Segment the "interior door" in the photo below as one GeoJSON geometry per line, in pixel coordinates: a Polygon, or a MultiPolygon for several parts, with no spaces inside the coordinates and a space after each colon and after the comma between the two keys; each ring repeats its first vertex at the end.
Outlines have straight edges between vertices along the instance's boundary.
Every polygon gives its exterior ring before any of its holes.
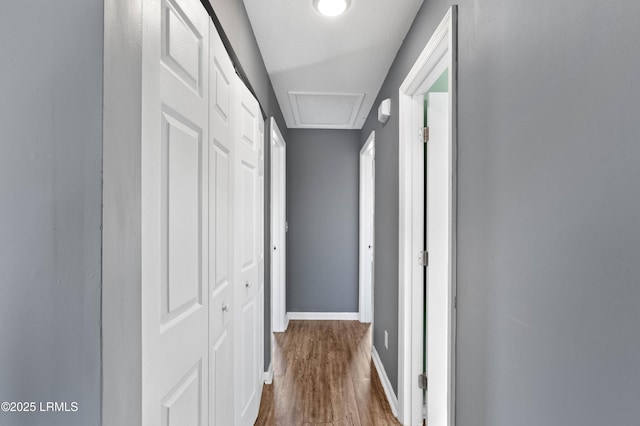
{"type": "Polygon", "coordinates": [[[142,46],[142,91],[141,206],[142,228],[141,240],[142,260],[141,274],[142,284],[142,424],[146,426],[199,426],[208,423],[208,271],[208,130],[209,86],[208,63],[209,17],[200,3],[187,0],[151,0],[143,2],[143,15],[154,17],[144,23],[142,46]]]}
{"type": "Polygon", "coordinates": [[[368,278],[370,293],[368,296],[371,308],[370,313],[371,319],[373,319],[373,301],[374,279],[374,266],[375,232],[375,148],[372,148],[370,153],[369,170],[368,189],[367,187],[368,194],[367,198],[369,203],[368,210],[369,214],[368,221],[368,235],[369,241],[368,245],[369,253],[368,278]]]}
{"type": "Polygon", "coordinates": [[[271,275],[272,319],[271,324],[273,332],[286,332],[286,236],[285,232],[286,222],[286,145],[274,119],[271,117],[271,236],[272,242],[271,275]]]}
{"type": "Polygon", "coordinates": [[[234,132],[235,103],[234,86],[235,72],[231,61],[212,23],[210,23],[210,97],[209,118],[210,122],[209,153],[209,233],[210,261],[209,290],[210,294],[209,333],[210,374],[209,379],[210,405],[211,409],[209,420],[210,426],[223,426],[232,425],[234,421],[233,406],[233,347],[234,334],[232,310],[237,309],[234,302],[234,287],[237,283],[234,279],[233,246],[234,190],[233,186],[234,132]]]}
{"type": "Polygon", "coordinates": [[[374,198],[375,178],[374,163],[375,152],[374,141],[370,137],[360,154],[360,204],[359,208],[360,226],[359,257],[359,273],[360,277],[359,281],[360,289],[359,299],[360,321],[368,323],[372,322],[373,318],[374,253],[374,217],[374,198]]]}
{"type": "Polygon", "coordinates": [[[240,79],[236,78],[237,109],[236,132],[235,190],[237,194],[235,221],[236,257],[236,269],[238,273],[236,289],[236,300],[239,305],[236,311],[236,322],[238,341],[236,346],[237,360],[236,399],[237,425],[253,425],[258,413],[263,373],[263,355],[261,351],[264,337],[262,326],[263,298],[263,262],[262,225],[263,216],[261,212],[263,171],[261,163],[264,126],[259,105],[256,100],[240,79]]]}
{"type": "Polygon", "coordinates": [[[451,180],[449,130],[449,93],[428,93],[428,120],[431,138],[427,144],[427,208],[426,212],[427,230],[426,244],[429,255],[429,264],[427,268],[427,298],[429,305],[427,312],[427,353],[426,362],[428,382],[427,399],[429,426],[445,426],[449,424],[448,420],[449,406],[448,383],[449,379],[448,330],[449,325],[448,306],[450,247],[451,230],[449,221],[451,204],[449,183],[451,180]]]}
{"type": "Polygon", "coordinates": [[[255,360],[257,395],[255,405],[255,418],[258,414],[262,388],[265,376],[264,361],[264,338],[266,331],[264,327],[264,288],[265,266],[265,231],[264,210],[265,202],[264,197],[265,193],[264,188],[265,184],[264,163],[264,142],[265,136],[264,121],[262,117],[259,105],[254,99],[256,107],[258,108],[258,144],[259,148],[258,179],[258,210],[257,214],[258,226],[258,281],[259,285],[258,292],[258,306],[257,327],[258,345],[257,356],[255,360]]]}

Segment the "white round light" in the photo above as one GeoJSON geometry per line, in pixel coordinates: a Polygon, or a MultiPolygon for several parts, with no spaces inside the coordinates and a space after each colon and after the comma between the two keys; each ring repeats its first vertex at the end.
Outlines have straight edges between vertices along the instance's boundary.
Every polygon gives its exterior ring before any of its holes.
{"type": "Polygon", "coordinates": [[[337,16],[345,12],[349,6],[350,0],[315,0],[314,3],[317,10],[323,15],[332,17],[337,16]]]}

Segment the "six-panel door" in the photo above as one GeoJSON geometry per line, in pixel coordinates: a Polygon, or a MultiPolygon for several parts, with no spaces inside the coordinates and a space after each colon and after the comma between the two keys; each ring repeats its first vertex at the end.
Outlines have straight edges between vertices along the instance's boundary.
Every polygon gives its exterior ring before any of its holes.
{"type": "Polygon", "coordinates": [[[143,89],[141,175],[142,259],[142,413],[144,426],[190,426],[252,424],[256,417],[263,375],[263,281],[262,118],[259,105],[236,75],[230,59],[206,12],[200,3],[187,0],[150,0],[143,3],[146,22],[143,31],[143,89]]]}
{"type": "Polygon", "coordinates": [[[209,426],[224,426],[233,424],[234,419],[233,380],[234,364],[234,311],[237,307],[234,298],[234,286],[238,284],[234,276],[233,249],[234,191],[234,120],[237,100],[234,94],[234,83],[235,75],[232,63],[212,23],[210,27],[210,92],[209,185],[209,237],[211,269],[209,278],[210,310],[209,318],[210,372],[209,386],[211,411],[209,418],[209,426]]]}
{"type": "Polygon", "coordinates": [[[209,17],[199,4],[188,0],[151,0],[143,3],[144,15],[155,17],[143,30],[142,82],[143,89],[141,172],[142,264],[141,274],[142,286],[142,417],[144,425],[185,426],[204,425],[209,416],[208,391],[208,346],[209,304],[207,296],[209,270],[208,251],[208,194],[209,68],[208,63],[209,17]]]}
{"type": "Polygon", "coordinates": [[[237,362],[238,379],[236,391],[237,425],[253,424],[258,412],[262,379],[262,351],[263,331],[260,325],[263,323],[262,312],[263,297],[262,266],[263,249],[262,238],[262,164],[263,122],[259,105],[248,89],[238,78],[236,93],[238,97],[236,121],[236,184],[237,202],[235,231],[236,247],[236,269],[239,273],[236,291],[236,299],[239,303],[237,319],[238,341],[236,346],[238,355],[237,362]]]}

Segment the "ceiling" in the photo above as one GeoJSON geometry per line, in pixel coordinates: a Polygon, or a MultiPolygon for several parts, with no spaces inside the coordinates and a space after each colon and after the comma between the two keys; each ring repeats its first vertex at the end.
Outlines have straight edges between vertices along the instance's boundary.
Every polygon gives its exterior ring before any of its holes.
{"type": "Polygon", "coordinates": [[[326,17],[317,12],[311,0],[243,0],[268,72],[288,127],[294,128],[358,129],[362,127],[400,46],[410,27],[423,0],[351,0],[351,6],[344,15],[332,18],[326,17]]]}

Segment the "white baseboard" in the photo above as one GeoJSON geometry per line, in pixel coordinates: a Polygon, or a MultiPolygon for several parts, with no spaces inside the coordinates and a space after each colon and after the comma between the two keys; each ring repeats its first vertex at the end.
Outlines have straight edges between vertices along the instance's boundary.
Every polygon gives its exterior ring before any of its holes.
{"type": "Polygon", "coordinates": [[[354,321],[359,319],[359,312],[287,312],[287,325],[289,320],[354,320],[354,321]]]}
{"type": "Polygon", "coordinates": [[[364,318],[360,315],[358,315],[358,319],[360,323],[367,324],[371,324],[372,322],[371,320],[367,319],[362,319],[364,318]]]}
{"type": "Polygon", "coordinates": [[[273,380],[274,372],[273,368],[273,364],[272,361],[269,365],[268,370],[264,372],[264,383],[267,384],[271,384],[273,380]]]}
{"type": "Polygon", "coordinates": [[[392,386],[376,349],[372,345],[372,359],[381,382],[386,396],[393,414],[399,421],[398,414],[398,400],[393,390],[392,386]]]}

